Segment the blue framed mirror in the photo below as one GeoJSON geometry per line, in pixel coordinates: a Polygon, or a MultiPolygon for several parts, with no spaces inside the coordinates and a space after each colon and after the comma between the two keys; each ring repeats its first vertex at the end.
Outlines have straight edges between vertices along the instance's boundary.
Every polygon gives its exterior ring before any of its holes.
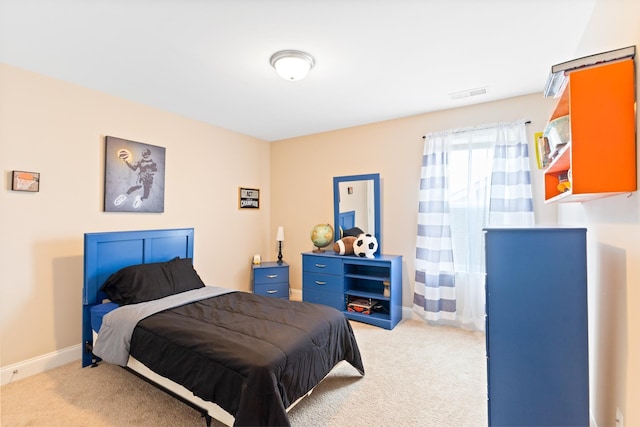
{"type": "Polygon", "coordinates": [[[380,178],[379,174],[366,174],[362,175],[341,176],[333,178],[334,196],[334,219],[335,241],[339,240],[342,236],[342,230],[358,227],[366,233],[374,235],[378,242],[378,253],[381,253],[381,223],[380,178]]]}

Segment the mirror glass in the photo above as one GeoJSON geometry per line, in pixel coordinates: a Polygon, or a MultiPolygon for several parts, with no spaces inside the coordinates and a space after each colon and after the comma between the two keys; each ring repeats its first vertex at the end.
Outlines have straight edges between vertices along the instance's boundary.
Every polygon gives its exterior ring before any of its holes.
{"type": "Polygon", "coordinates": [[[377,253],[381,252],[380,203],[380,181],[379,174],[367,174],[365,175],[358,175],[334,177],[334,219],[335,241],[339,240],[342,236],[341,230],[357,227],[366,233],[373,234],[379,243],[377,253]]]}

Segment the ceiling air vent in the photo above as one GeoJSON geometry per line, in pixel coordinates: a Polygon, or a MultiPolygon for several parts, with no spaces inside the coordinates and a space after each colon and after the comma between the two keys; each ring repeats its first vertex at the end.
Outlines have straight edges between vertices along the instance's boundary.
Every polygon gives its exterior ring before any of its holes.
{"type": "Polygon", "coordinates": [[[478,88],[461,91],[449,94],[450,98],[454,100],[465,98],[473,96],[483,95],[487,93],[487,91],[486,87],[481,87],[483,88],[478,88]]]}

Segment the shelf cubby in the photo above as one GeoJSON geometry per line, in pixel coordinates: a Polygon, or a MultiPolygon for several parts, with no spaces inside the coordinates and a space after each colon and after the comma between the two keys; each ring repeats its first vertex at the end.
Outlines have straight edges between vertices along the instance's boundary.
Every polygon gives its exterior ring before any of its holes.
{"type": "Polygon", "coordinates": [[[636,172],[635,119],[635,67],[633,57],[623,60],[577,69],[567,73],[568,82],[563,91],[550,118],[550,121],[566,115],[570,115],[570,142],[560,149],[545,171],[545,202],[582,202],[611,195],[636,191],[637,187],[636,172]],[[558,175],[569,171],[571,176],[570,181],[571,187],[569,191],[559,191],[558,186],[558,175]]]}

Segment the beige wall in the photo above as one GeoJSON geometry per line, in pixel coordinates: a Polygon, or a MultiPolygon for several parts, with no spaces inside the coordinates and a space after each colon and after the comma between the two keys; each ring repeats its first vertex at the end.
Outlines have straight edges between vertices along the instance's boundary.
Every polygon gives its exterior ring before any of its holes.
{"type": "MultiPolygon", "coordinates": [[[[582,204],[572,204],[562,205],[559,210],[559,221],[564,224],[586,226],[588,230],[589,302],[590,318],[591,412],[599,427],[615,425],[616,407],[622,411],[625,426],[640,426],[640,345],[640,257],[640,193],[627,194],[582,204]]],[[[597,4],[576,57],[632,45],[640,49],[640,2],[633,0],[600,0],[597,4]]],[[[637,51],[636,58],[636,101],[639,97],[640,63],[637,51]]],[[[606,150],[606,140],[602,143],[606,150]]]]}
{"type": "MultiPolygon", "coordinates": [[[[428,114],[273,143],[272,154],[272,221],[287,228],[284,256],[290,264],[292,288],[301,289],[301,252],[313,249],[308,235],[313,224],[333,221],[332,190],[332,176],[379,172],[382,180],[382,210],[383,252],[403,255],[403,307],[410,307],[412,302],[418,183],[422,150],[422,135],[430,131],[525,118],[533,121],[528,127],[530,146],[533,140],[532,134],[543,128],[555,101],[543,98],[541,93],[502,101],[428,114]]],[[[630,379],[639,377],[640,314],[635,308],[640,302],[640,290],[634,285],[640,282],[640,214],[638,194],[623,195],[592,202],[561,207],[561,223],[588,227],[588,253],[589,279],[591,412],[597,426],[615,426],[615,408],[621,408],[625,418],[625,425],[633,426],[640,425],[640,414],[632,403],[640,399],[639,383],[630,379]]],[[[538,224],[556,224],[557,206],[542,203],[543,180],[541,172],[532,165],[536,218],[538,224]]]]}
{"type": "MultiPolygon", "coordinates": [[[[280,141],[272,142],[272,223],[284,226],[287,233],[283,253],[290,265],[292,288],[301,289],[301,252],[311,250],[310,231],[314,224],[325,222],[333,223],[333,193],[332,180],[334,176],[379,173],[381,177],[382,209],[382,248],[385,253],[403,255],[403,306],[412,307],[413,283],[418,187],[424,142],[422,136],[431,131],[522,119],[533,121],[527,127],[531,145],[534,133],[543,130],[553,106],[553,100],[543,98],[540,93],[501,101],[432,113],[280,141]]],[[[556,209],[554,205],[545,205],[539,186],[534,188],[535,207],[538,223],[556,224],[556,209]]],[[[542,172],[537,169],[532,155],[533,178],[537,183],[542,181],[542,172]]]]}
{"type": "MultiPolygon", "coordinates": [[[[284,259],[290,263],[292,288],[301,289],[300,253],[313,249],[308,235],[313,224],[333,221],[332,176],[379,172],[382,179],[383,252],[403,255],[403,305],[411,306],[418,180],[423,135],[429,131],[529,118],[529,137],[542,129],[554,103],[538,94],[276,142],[271,144],[31,73],[0,65],[0,168],[5,175],[5,187],[0,193],[0,325],[0,363],[2,367],[80,343],[82,260],[82,236],[84,232],[192,226],[196,228],[195,264],[206,283],[249,287],[248,259],[255,253],[274,258],[276,226],[285,226],[284,259]],[[164,214],[110,214],[102,213],[103,139],[106,134],[167,147],[166,205],[164,214]],[[9,192],[9,172],[15,168],[42,172],[42,191],[37,194],[9,192]],[[256,212],[237,211],[237,186],[260,187],[262,208],[256,212]]],[[[626,426],[640,426],[640,382],[640,312],[636,308],[640,303],[640,202],[636,193],[580,204],[558,206],[542,204],[541,171],[534,170],[534,196],[538,224],[573,224],[588,227],[588,246],[590,313],[591,411],[597,427],[614,426],[615,408],[622,409],[626,426]]],[[[577,56],[640,43],[640,3],[635,0],[599,0],[577,56]]]]}
{"type": "MultiPolygon", "coordinates": [[[[427,114],[277,142],[272,147],[272,221],[285,226],[289,231],[285,254],[291,265],[292,287],[301,288],[301,261],[299,253],[312,248],[308,235],[313,224],[332,220],[332,176],[380,172],[382,180],[383,252],[403,255],[403,306],[412,306],[418,177],[422,150],[421,136],[430,131],[525,118],[533,121],[528,127],[531,144],[533,133],[542,130],[556,101],[534,94],[507,100],[427,114]]],[[[599,427],[615,426],[616,407],[622,411],[625,426],[640,426],[640,382],[634,379],[640,378],[640,290],[640,200],[637,192],[581,204],[549,205],[542,203],[543,182],[541,172],[535,169],[533,176],[536,222],[546,224],[560,223],[588,227],[590,378],[590,407],[593,424],[599,427]]],[[[640,46],[640,2],[633,0],[599,0],[576,57],[632,45],[640,46]]],[[[637,66],[637,81],[640,81],[640,70],[637,66]]]]}
{"type": "Polygon", "coordinates": [[[269,143],[12,67],[0,65],[0,165],[4,186],[0,194],[0,270],[2,274],[0,285],[1,365],[6,366],[79,344],[81,335],[81,297],[83,266],[83,233],[88,232],[183,227],[195,227],[195,266],[206,283],[249,290],[249,264],[252,254],[272,251],[275,231],[270,230],[270,148],[269,143]],[[165,213],[103,213],[104,135],[109,135],[166,147],[165,213]],[[10,192],[10,170],[25,170],[41,172],[41,189],[39,193],[10,192]],[[261,189],[261,210],[238,211],[238,186],[261,189]]]}

